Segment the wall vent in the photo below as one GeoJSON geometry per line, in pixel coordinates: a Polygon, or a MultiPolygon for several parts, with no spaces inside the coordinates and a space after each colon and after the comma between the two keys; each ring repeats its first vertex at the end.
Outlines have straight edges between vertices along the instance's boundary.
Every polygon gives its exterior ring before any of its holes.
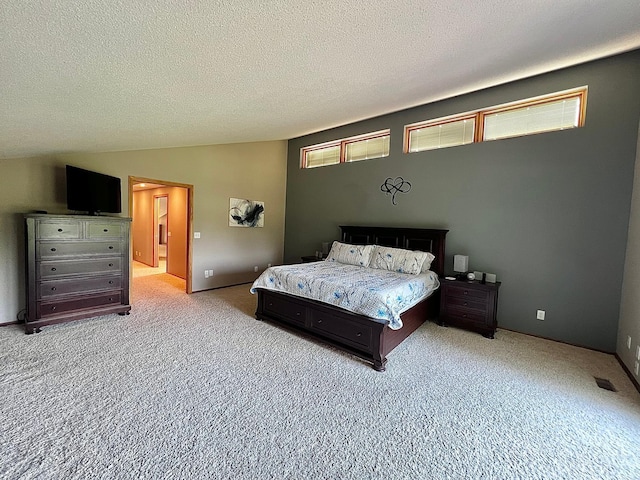
{"type": "Polygon", "coordinates": [[[617,392],[616,388],[613,385],[609,380],[601,378],[595,377],[594,377],[597,384],[600,388],[608,390],[613,392],[617,392]]]}

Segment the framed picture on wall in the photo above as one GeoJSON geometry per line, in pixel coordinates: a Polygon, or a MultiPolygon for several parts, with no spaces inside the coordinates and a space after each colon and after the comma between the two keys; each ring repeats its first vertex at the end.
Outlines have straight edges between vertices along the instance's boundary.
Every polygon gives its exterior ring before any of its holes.
{"type": "Polygon", "coordinates": [[[229,209],[229,226],[234,227],[264,227],[264,202],[260,201],[234,198],[230,198],[229,209]]]}

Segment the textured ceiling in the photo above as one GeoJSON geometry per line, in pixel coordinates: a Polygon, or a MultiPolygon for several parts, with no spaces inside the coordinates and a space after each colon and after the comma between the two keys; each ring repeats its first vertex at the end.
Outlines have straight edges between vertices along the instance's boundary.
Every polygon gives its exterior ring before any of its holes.
{"type": "Polygon", "coordinates": [[[285,139],[640,47],[640,5],[637,0],[421,0],[380,1],[362,0],[210,0],[1,0],[0,5],[0,158],[71,152],[122,150],[285,139]]]}

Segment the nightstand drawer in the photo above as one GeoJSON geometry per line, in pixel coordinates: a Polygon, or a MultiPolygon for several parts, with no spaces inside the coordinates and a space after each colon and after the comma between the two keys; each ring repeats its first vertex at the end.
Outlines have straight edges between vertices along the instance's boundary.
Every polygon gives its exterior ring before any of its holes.
{"type": "Polygon", "coordinates": [[[464,298],[477,301],[485,302],[489,293],[483,289],[478,289],[475,285],[471,286],[463,285],[457,286],[459,285],[447,285],[446,291],[446,295],[450,297],[464,298]]]}
{"type": "Polygon", "coordinates": [[[483,312],[487,312],[487,305],[486,301],[481,300],[474,297],[466,297],[446,295],[446,300],[448,305],[453,308],[461,308],[483,312]]]}
{"type": "Polygon", "coordinates": [[[452,319],[457,319],[472,322],[484,323],[487,321],[487,317],[484,313],[468,309],[463,308],[449,307],[446,312],[447,318],[452,319]]]}

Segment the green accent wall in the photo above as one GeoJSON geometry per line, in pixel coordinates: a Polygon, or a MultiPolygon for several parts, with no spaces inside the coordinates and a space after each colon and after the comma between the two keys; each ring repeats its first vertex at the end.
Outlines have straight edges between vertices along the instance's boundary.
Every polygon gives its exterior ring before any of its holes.
{"type": "Polygon", "coordinates": [[[611,352],[615,351],[640,113],[640,50],[628,53],[312,134],[288,141],[287,190],[285,226],[285,262],[294,262],[321,249],[321,243],[339,238],[339,225],[348,224],[448,228],[446,264],[451,271],[454,253],[470,255],[470,269],[494,273],[502,283],[498,311],[499,327],[611,352]],[[582,128],[410,154],[403,154],[403,125],[582,86],[588,85],[586,125],[582,128]],[[390,127],[391,131],[391,154],[385,158],[304,170],[299,168],[300,147],[390,127]],[[411,192],[396,196],[396,205],[380,189],[386,178],[401,176],[412,184],[411,192]],[[536,309],[546,310],[546,320],[536,321],[536,309]]]}

